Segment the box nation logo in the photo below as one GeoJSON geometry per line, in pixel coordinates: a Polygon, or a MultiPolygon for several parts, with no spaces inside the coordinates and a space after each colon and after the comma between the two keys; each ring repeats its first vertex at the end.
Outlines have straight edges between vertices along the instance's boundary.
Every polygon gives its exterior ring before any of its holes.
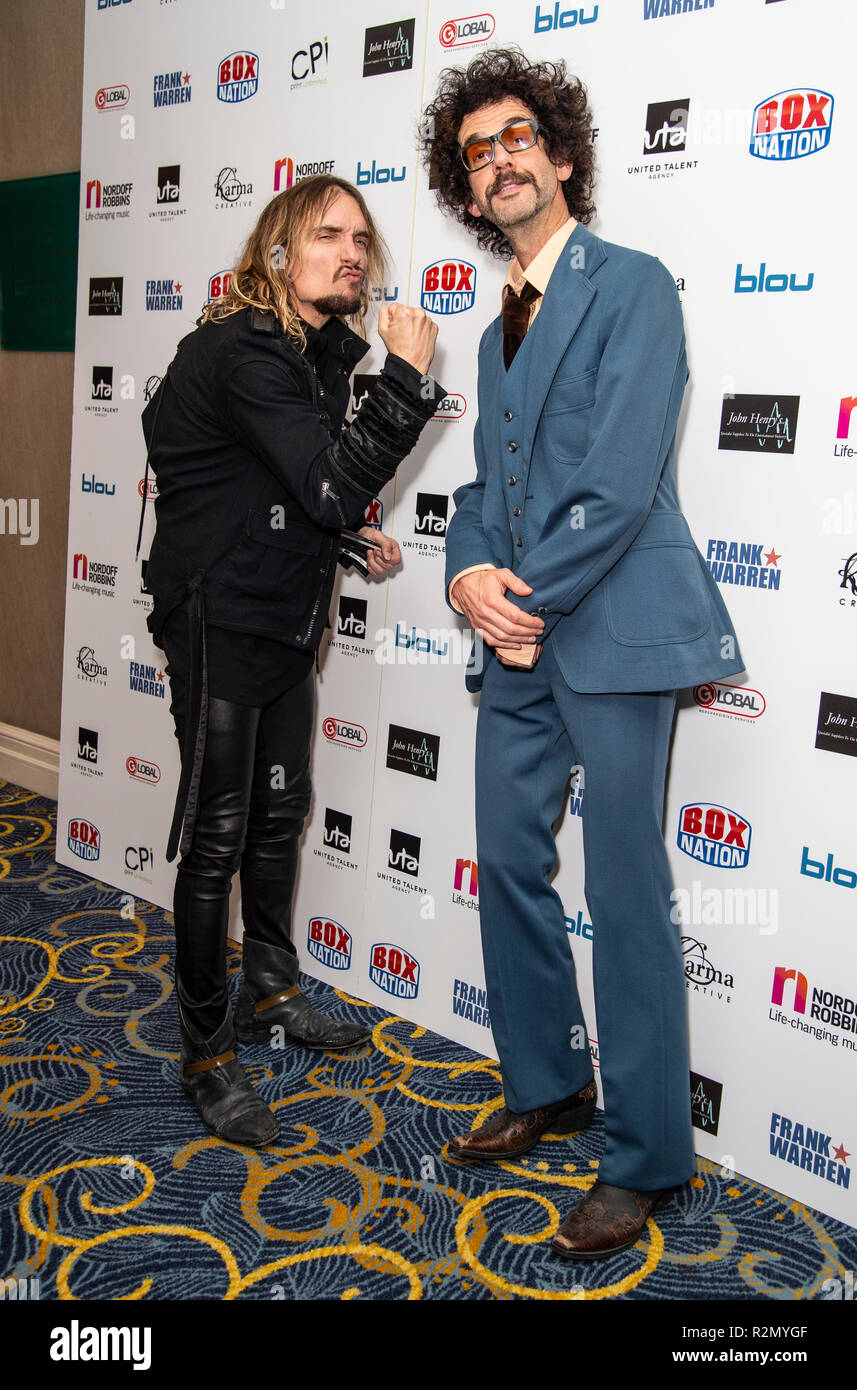
{"type": "Polygon", "coordinates": [[[782,91],[760,102],[754,110],[749,149],[752,156],[770,160],[787,160],[809,156],[826,147],[830,139],[834,102],[832,94],[807,88],[782,91]]]}
{"type": "Polygon", "coordinates": [[[83,860],[91,862],[97,860],[100,854],[100,830],[88,821],[79,819],[71,819],[68,824],[67,842],[70,851],[83,860]]]}
{"type": "Polygon", "coordinates": [[[422,273],[421,294],[421,306],[429,312],[439,314],[456,314],[468,310],[473,306],[475,295],[476,268],[469,263],[450,260],[439,260],[425,267],[422,273]]]}
{"type": "Polygon", "coordinates": [[[377,987],[398,998],[411,999],[417,997],[419,986],[420,966],[417,960],[402,948],[390,943],[374,943],[371,949],[369,974],[372,981],[377,987]]]}
{"type": "Polygon", "coordinates": [[[218,67],[217,99],[229,103],[237,103],[248,99],[256,94],[258,87],[259,58],[256,53],[237,51],[222,59],[218,67]]]}
{"type": "Polygon", "coordinates": [[[343,970],[350,968],[352,952],[352,936],[339,922],[317,917],[309,920],[307,944],[309,953],[322,964],[332,969],[343,970]]]}
{"type": "Polygon", "coordinates": [[[745,867],[749,857],[751,828],[744,818],[727,808],[712,804],[686,804],[680,810],[677,843],[680,850],[689,856],[713,866],[733,869],[745,867]]]}

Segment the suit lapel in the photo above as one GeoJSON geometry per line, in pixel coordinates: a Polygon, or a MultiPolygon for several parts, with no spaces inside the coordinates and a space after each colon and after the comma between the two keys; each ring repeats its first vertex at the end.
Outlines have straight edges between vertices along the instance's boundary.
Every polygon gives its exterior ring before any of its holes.
{"type": "Polygon", "coordinates": [[[590,278],[606,258],[603,243],[579,224],[566,244],[548,283],[543,304],[527,336],[531,338],[526,395],[526,420],[524,436],[525,458],[531,459],[534,438],[547,395],[561,359],[568,348],[596,292],[590,278]]]}

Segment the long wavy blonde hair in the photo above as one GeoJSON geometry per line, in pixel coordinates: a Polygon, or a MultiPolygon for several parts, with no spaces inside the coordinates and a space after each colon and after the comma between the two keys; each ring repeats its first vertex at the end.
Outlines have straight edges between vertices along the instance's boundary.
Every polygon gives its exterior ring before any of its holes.
{"type": "Polygon", "coordinates": [[[226,292],[221,298],[205,303],[202,321],[217,321],[250,306],[274,311],[280,319],[286,334],[303,350],[306,340],[287,266],[299,266],[301,245],[308,228],[322,221],[330,204],[340,192],[345,192],[357,202],[364,217],[369,235],[367,273],[362,286],[359,307],[349,318],[351,326],[364,337],[365,315],[375,291],[383,287],[388,263],[388,250],[359,190],[348,182],[333,175],[318,175],[302,180],[274,197],[263,210],[245,245],[226,292]]]}

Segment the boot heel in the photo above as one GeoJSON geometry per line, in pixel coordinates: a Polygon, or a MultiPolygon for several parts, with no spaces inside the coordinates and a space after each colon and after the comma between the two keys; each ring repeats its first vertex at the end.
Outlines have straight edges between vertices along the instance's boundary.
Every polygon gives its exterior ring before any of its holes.
{"type": "Polygon", "coordinates": [[[564,1135],[585,1129],[591,1124],[595,1111],[595,1100],[561,1113],[550,1125],[548,1132],[559,1135],[564,1135]]]}

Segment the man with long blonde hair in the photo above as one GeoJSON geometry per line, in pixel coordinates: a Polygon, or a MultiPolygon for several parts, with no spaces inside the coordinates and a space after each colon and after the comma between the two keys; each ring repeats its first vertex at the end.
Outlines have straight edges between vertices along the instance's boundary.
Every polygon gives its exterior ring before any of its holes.
{"type": "MultiPolygon", "coordinates": [[[[389,352],[381,373],[349,426],[344,426],[350,375],[369,346],[345,321],[362,326],[372,291],[384,281],[385,245],[359,191],[339,178],[323,176],[305,180],[273,198],[258,218],[223,298],[207,305],[197,329],[185,338],[142,419],[152,467],[157,477],[156,528],[145,580],[155,599],[149,629],[165,653],[183,768],[166,858],[180,854],[174,898],[182,1087],[211,1133],[231,1142],[262,1147],[277,1138],[278,1125],[235,1057],[235,1039],[270,1043],[273,1029],[306,1046],[336,1050],[366,1042],[370,1031],[314,1012],[298,987],[298,958],[291,939],[291,906],[301,830],[310,802],[309,754],[314,700],[313,660],[325,628],[343,529],[361,525],[366,505],[393,476],[445,394],[427,375],[438,330],[422,309],[384,304],[377,328],[389,352]],[[230,884],[240,868],[244,931],[243,980],[234,1021],[230,1012],[225,959],[230,884]]],[[[365,526],[368,574],[381,577],[401,561],[397,542],[365,526]]]]}

